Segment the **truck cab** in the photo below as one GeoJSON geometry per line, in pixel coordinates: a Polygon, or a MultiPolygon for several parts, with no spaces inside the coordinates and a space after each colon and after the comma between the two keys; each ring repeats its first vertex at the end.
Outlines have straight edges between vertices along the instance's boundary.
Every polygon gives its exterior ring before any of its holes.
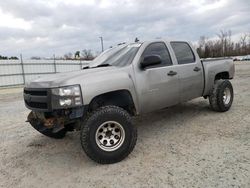
{"type": "Polygon", "coordinates": [[[148,42],[142,45],[142,52],[138,54],[139,58],[138,58],[136,66],[134,68],[136,72],[135,75],[137,84],[140,97],[140,104],[142,104],[141,108],[143,109],[142,112],[148,112],[152,110],[158,109],[177,104],[177,103],[187,101],[187,100],[202,96],[202,94],[204,87],[204,79],[202,65],[197,53],[194,53],[190,44],[186,42],[169,42],[160,41],[156,42],[148,42]],[[145,58],[153,54],[161,57],[161,63],[156,65],[151,66],[147,66],[142,70],[139,64],[145,58]]]}

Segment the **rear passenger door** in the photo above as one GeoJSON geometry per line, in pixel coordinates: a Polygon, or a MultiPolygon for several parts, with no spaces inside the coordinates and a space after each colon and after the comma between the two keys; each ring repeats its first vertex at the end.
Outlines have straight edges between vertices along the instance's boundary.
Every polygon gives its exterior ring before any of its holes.
{"type": "Polygon", "coordinates": [[[182,102],[198,97],[202,96],[203,87],[204,87],[203,69],[200,61],[199,58],[196,58],[194,53],[190,46],[187,42],[170,42],[172,48],[176,57],[178,64],[177,68],[178,67],[177,71],[179,76],[180,84],[180,101],[182,102]]]}

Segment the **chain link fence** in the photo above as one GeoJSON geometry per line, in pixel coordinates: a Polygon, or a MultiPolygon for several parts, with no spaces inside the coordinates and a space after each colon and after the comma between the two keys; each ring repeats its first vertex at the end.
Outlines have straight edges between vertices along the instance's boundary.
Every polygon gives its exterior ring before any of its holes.
{"type": "Polygon", "coordinates": [[[55,60],[57,59],[51,60],[23,60],[21,55],[20,60],[0,60],[0,88],[6,87],[17,86],[25,85],[26,82],[33,80],[39,77],[45,76],[58,73],[61,72],[67,72],[77,70],[81,70],[82,68],[83,67],[88,65],[88,61],[74,60],[55,60]]]}

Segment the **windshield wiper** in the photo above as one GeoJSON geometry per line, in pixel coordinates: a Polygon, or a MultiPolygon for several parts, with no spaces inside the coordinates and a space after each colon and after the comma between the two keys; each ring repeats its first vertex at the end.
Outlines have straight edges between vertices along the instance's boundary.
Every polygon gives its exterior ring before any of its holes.
{"type": "Polygon", "coordinates": [[[88,66],[86,66],[81,69],[89,69],[91,67],[88,66]]]}
{"type": "Polygon", "coordinates": [[[103,64],[100,64],[95,67],[102,67],[113,66],[107,63],[103,64]]]}
{"type": "Polygon", "coordinates": [[[103,67],[112,66],[112,65],[105,63],[107,64],[100,64],[96,66],[92,67],[88,66],[83,67],[82,69],[86,69],[93,68],[103,67]]]}

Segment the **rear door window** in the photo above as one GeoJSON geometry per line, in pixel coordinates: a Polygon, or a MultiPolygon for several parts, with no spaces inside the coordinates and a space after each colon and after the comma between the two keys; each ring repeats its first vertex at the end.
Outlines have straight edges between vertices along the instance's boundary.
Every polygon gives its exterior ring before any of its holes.
{"type": "Polygon", "coordinates": [[[191,48],[188,43],[184,42],[171,42],[170,44],[173,49],[178,62],[178,64],[185,64],[194,63],[195,61],[195,57],[191,48]]]}

